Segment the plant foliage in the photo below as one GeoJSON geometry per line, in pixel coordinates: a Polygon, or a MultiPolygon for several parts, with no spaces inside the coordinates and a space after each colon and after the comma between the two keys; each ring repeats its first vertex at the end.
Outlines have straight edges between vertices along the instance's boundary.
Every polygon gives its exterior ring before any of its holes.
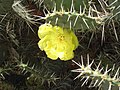
{"type": "MultiPolygon", "coordinates": [[[[0,90],[99,90],[120,90],[120,73],[119,69],[120,63],[120,29],[120,0],[0,0],[0,90]],[[47,23],[54,27],[56,26],[67,30],[71,30],[75,34],[78,39],[79,44],[78,48],[74,51],[74,58],[68,61],[61,61],[58,57],[58,59],[54,61],[48,58],[44,52],[40,50],[37,44],[39,40],[38,33],[38,29],[41,25],[47,23]],[[82,63],[78,63],[81,59],[82,63]],[[76,71],[78,73],[72,73],[76,71]],[[82,81],[79,80],[82,79],[82,81]]],[[[58,45],[59,49],[62,45],[58,45]]]]}

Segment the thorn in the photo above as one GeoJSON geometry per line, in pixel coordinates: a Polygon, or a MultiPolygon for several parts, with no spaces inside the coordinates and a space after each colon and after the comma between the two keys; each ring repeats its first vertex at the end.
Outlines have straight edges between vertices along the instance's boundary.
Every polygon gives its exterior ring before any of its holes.
{"type": "Polygon", "coordinates": [[[105,70],[106,73],[108,69],[108,63],[105,70]]]}
{"type": "Polygon", "coordinates": [[[2,22],[8,14],[7,12],[0,21],[1,24],[2,22]]]}
{"type": "Polygon", "coordinates": [[[92,61],[89,65],[90,68],[94,62],[94,60],[92,60],[92,61]]]}
{"type": "Polygon", "coordinates": [[[72,0],[70,12],[74,12],[75,11],[74,6],[73,0],[72,0]]]}
{"type": "Polygon", "coordinates": [[[98,65],[96,70],[98,71],[101,64],[101,60],[98,65]]]}
{"type": "Polygon", "coordinates": [[[109,18],[111,19],[118,15],[119,13],[120,15],[120,11],[116,13],[114,14],[116,15],[113,15],[109,18]]]}
{"type": "Polygon", "coordinates": [[[98,90],[101,90],[102,86],[101,84],[98,88],[98,90]]]}
{"type": "Polygon", "coordinates": [[[84,9],[83,10],[83,14],[85,14],[86,9],[86,5],[84,1],[84,0],[83,1],[84,9]]]}
{"type": "Polygon", "coordinates": [[[89,28],[90,28],[87,23],[85,19],[83,17],[82,19],[89,30],[89,28]]]}
{"type": "Polygon", "coordinates": [[[111,71],[114,71],[115,67],[115,64],[114,64],[111,71]]]}
{"type": "Polygon", "coordinates": [[[113,1],[109,6],[111,6],[117,2],[119,1],[117,0],[113,1]]]}
{"type": "Polygon", "coordinates": [[[55,23],[56,25],[58,21],[58,17],[57,16],[55,23]]]}
{"type": "Polygon", "coordinates": [[[82,14],[85,14],[85,10],[86,11],[84,7],[82,14]]]}
{"type": "Polygon", "coordinates": [[[89,60],[89,54],[87,54],[87,62],[89,67],[89,62],[90,58],[89,60]]]}
{"type": "Polygon", "coordinates": [[[113,79],[116,79],[117,75],[118,77],[119,71],[120,68],[118,68],[116,74],[115,72],[115,77],[114,75],[113,79]]]}
{"type": "Polygon", "coordinates": [[[90,18],[91,14],[91,5],[88,12],[88,15],[90,18]]]}
{"type": "Polygon", "coordinates": [[[50,13],[48,9],[47,9],[45,5],[44,6],[43,12],[46,17],[48,12],[49,15],[50,13]],[[45,11],[46,9],[47,13],[45,11]]]}
{"type": "Polygon", "coordinates": [[[104,24],[103,26],[102,33],[101,44],[102,46],[103,44],[103,42],[105,38],[104,35],[104,31],[105,33],[104,28],[104,24]]]}
{"type": "Polygon", "coordinates": [[[4,74],[0,74],[1,75],[4,80],[6,78],[2,75],[4,74]]]}
{"type": "Polygon", "coordinates": [[[92,21],[92,25],[95,30],[96,28],[93,22],[92,21]]]}
{"type": "Polygon", "coordinates": [[[103,78],[99,83],[98,86],[100,86],[104,80],[103,78]]]}
{"type": "Polygon", "coordinates": [[[79,79],[84,73],[83,72],[81,73],[75,78],[74,79],[75,81],[78,77],[79,79]]]}
{"type": "Polygon", "coordinates": [[[82,80],[86,78],[87,77],[83,76],[80,81],[84,81],[82,80]]]}
{"type": "Polygon", "coordinates": [[[28,67],[29,62],[28,60],[26,64],[28,67]]]}
{"type": "Polygon", "coordinates": [[[21,1],[14,1],[13,6],[12,4],[12,8],[15,8],[13,7],[21,3],[21,1]]]}
{"type": "Polygon", "coordinates": [[[81,6],[80,4],[80,9],[79,13],[82,14],[82,11],[81,6]]]}
{"type": "Polygon", "coordinates": [[[112,85],[110,81],[108,90],[111,90],[112,85]]]}
{"type": "Polygon", "coordinates": [[[78,14],[74,22],[74,25],[72,26],[75,26],[79,16],[78,14]]]}
{"type": "Polygon", "coordinates": [[[26,71],[25,70],[24,75],[27,74],[28,71],[26,71]]]}
{"type": "Polygon", "coordinates": [[[63,13],[64,10],[63,5],[63,1],[65,0],[62,0],[61,5],[61,9],[63,13]]]}
{"type": "Polygon", "coordinates": [[[89,48],[94,35],[94,31],[91,36],[89,41],[87,49],[88,48],[89,48]]]}
{"type": "Polygon", "coordinates": [[[69,21],[71,16],[69,14],[68,16],[67,23],[69,21]]]}
{"type": "Polygon", "coordinates": [[[32,67],[33,70],[35,67],[35,63],[32,67]]]}
{"type": "Polygon", "coordinates": [[[116,9],[116,10],[120,8],[120,4],[116,9]]]}
{"type": "Polygon", "coordinates": [[[50,24],[52,22],[50,21],[47,23],[50,24]]]}
{"type": "Polygon", "coordinates": [[[103,66],[99,71],[101,74],[102,69],[103,71],[103,66]]]}
{"type": "Polygon", "coordinates": [[[94,82],[93,80],[92,80],[89,86],[90,87],[92,87],[94,82]]]}
{"type": "Polygon", "coordinates": [[[56,12],[56,3],[54,3],[55,5],[54,4],[54,8],[53,12],[56,12]]]}
{"type": "Polygon", "coordinates": [[[80,72],[78,73],[82,72],[82,69],[76,69],[74,70],[70,70],[73,72],[80,72]]]}
{"type": "Polygon", "coordinates": [[[84,66],[83,61],[83,56],[81,54],[81,63],[82,65],[80,66],[84,66]]]}
{"type": "Polygon", "coordinates": [[[71,19],[70,21],[70,31],[72,27],[71,24],[71,19]]]}
{"type": "Polygon", "coordinates": [[[98,82],[98,79],[97,79],[94,84],[93,87],[95,87],[98,82]]]}
{"type": "Polygon", "coordinates": [[[80,67],[82,66],[73,60],[71,61],[73,62],[80,67]]]}
{"type": "Polygon", "coordinates": [[[81,86],[82,86],[86,83],[89,78],[89,76],[87,76],[86,80],[85,80],[81,86]]]}
{"type": "Polygon", "coordinates": [[[106,68],[106,72],[105,70],[104,75],[108,74],[109,71],[110,73],[111,69],[109,69],[107,70],[106,68]]]}
{"type": "Polygon", "coordinates": [[[20,71],[23,73],[25,70],[25,68],[22,69],[24,70],[20,71]]]}
{"type": "Polygon", "coordinates": [[[86,5],[84,1],[83,2],[84,8],[83,9],[83,13],[81,14],[85,14],[86,9],[86,5]]]}
{"type": "Polygon", "coordinates": [[[105,1],[103,0],[104,4],[108,7],[110,6],[107,4],[107,0],[105,1]]]}
{"type": "Polygon", "coordinates": [[[112,19],[112,23],[115,36],[117,41],[119,41],[118,38],[118,37],[115,27],[114,21],[112,19]]]}
{"type": "Polygon", "coordinates": [[[105,13],[106,15],[107,12],[102,4],[100,0],[97,1],[100,3],[101,7],[105,13]]]}
{"type": "Polygon", "coordinates": [[[98,11],[95,5],[92,6],[95,8],[97,16],[100,17],[97,11],[98,11]]]}

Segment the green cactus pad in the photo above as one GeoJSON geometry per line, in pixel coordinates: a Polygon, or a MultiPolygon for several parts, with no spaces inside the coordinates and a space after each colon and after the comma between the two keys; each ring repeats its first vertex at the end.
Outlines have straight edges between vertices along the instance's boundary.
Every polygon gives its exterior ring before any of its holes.
{"type": "Polygon", "coordinates": [[[73,5],[74,10],[79,11],[81,5],[82,9],[83,7],[87,7],[88,5],[89,0],[44,0],[44,4],[47,8],[49,10],[53,10],[56,6],[56,10],[59,10],[63,8],[66,12],[67,11],[71,10],[71,9],[73,5]]]}
{"type": "Polygon", "coordinates": [[[53,25],[57,25],[64,28],[79,29],[83,30],[83,31],[87,29],[95,29],[97,25],[101,24],[102,23],[102,19],[97,17],[91,17],[84,14],[82,14],[71,12],[54,12],[56,13],[51,13],[47,14],[45,18],[46,20],[46,22],[51,23],[53,25]]]}

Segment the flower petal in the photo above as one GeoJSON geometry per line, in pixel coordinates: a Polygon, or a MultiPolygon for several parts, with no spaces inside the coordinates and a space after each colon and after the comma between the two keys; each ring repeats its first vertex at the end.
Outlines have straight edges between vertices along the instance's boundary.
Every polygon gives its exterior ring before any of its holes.
{"type": "Polygon", "coordinates": [[[48,24],[44,24],[40,26],[38,31],[38,35],[40,39],[44,38],[44,36],[49,34],[49,33],[53,31],[53,29],[52,25],[48,24]]]}
{"type": "Polygon", "coordinates": [[[75,45],[74,50],[78,47],[79,43],[77,38],[73,32],[71,32],[72,39],[72,43],[75,45]]]}
{"type": "Polygon", "coordinates": [[[52,48],[48,50],[45,50],[46,53],[48,58],[52,58],[50,59],[55,60],[58,58],[58,55],[55,49],[53,48],[52,48]]]}

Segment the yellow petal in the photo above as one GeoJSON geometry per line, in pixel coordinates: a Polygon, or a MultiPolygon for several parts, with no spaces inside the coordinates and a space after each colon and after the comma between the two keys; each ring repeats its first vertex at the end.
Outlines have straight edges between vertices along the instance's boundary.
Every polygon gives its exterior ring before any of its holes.
{"type": "Polygon", "coordinates": [[[79,43],[77,38],[73,32],[71,32],[72,40],[73,44],[75,45],[74,50],[78,47],[79,43]]]}
{"type": "Polygon", "coordinates": [[[45,35],[49,35],[47,34],[53,31],[53,29],[52,25],[48,24],[44,24],[40,26],[38,31],[38,35],[41,40],[45,35]]]}
{"type": "Polygon", "coordinates": [[[55,49],[53,48],[49,49],[51,50],[47,50],[45,51],[47,55],[47,57],[53,60],[56,60],[58,57],[58,55],[55,49]]]}
{"type": "Polygon", "coordinates": [[[59,57],[60,59],[65,61],[68,60],[72,59],[74,57],[74,53],[71,51],[67,52],[64,52],[64,56],[63,57],[59,57]]]}
{"type": "Polygon", "coordinates": [[[47,46],[48,41],[49,43],[49,36],[47,34],[45,37],[38,42],[38,45],[41,50],[44,50],[47,46]]]}

